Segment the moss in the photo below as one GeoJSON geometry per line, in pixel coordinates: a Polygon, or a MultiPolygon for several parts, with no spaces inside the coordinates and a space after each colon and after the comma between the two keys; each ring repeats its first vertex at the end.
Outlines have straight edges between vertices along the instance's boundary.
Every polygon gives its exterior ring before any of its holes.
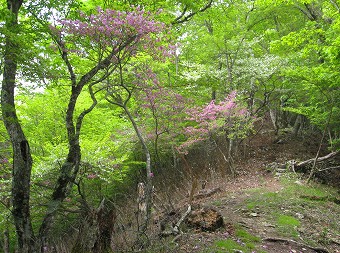
{"type": "Polygon", "coordinates": [[[278,231],[284,235],[293,236],[291,237],[297,238],[299,235],[297,229],[300,225],[300,221],[293,217],[288,215],[278,215],[277,220],[278,227],[278,231]]]}
{"type": "Polygon", "coordinates": [[[235,241],[231,239],[225,239],[227,240],[222,240],[215,242],[215,245],[219,248],[223,250],[230,251],[234,251],[236,249],[241,250],[245,248],[243,246],[239,244],[235,241]]]}
{"type": "Polygon", "coordinates": [[[239,250],[243,252],[248,253],[253,252],[256,248],[256,243],[260,242],[261,240],[260,238],[253,235],[252,235],[245,230],[238,228],[240,229],[236,229],[235,234],[236,239],[235,240],[231,239],[221,240],[215,242],[215,246],[217,247],[217,251],[213,251],[216,252],[220,253],[231,252],[235,252],[235,250],[239,250]]]}
{"type": "Polygon", "coordinates": [[[237,229],[235,232],[235,234],[238,238],[242,239],[242,241],[251,243],[252,242],[260,242],[261,240],[260,238],[249,233],[245,230],[241,229],[237,229]]]}
{"type": "Polygon", "coordinates": [[[300,226],[300,221],[295,218],[291,216],[285,215],[279,215],[277,221],[278,225],[283,226],[289,226],[296,227],[300,226]]]}

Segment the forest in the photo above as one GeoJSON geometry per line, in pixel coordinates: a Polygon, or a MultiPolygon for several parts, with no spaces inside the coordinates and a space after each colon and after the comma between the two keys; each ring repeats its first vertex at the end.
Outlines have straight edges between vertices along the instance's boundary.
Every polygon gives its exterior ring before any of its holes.
{"type": "MultiPolygon", "coordinates": [[[[0,252],[36,253],[173,252],[336,252],[340,251],[339,232],[340,138],[340,2],[336,0],[109,0],[30,0],[0,0],[0,70],[1,86],[0,137],[0,252]],[[198,206],[211,197],[216,208],[232,207],[258,220],[270,211],[269,203],[277,203],[282,210],[270,216],[276,219],[280,237],[260,238],[268,243],[257,249],[259,233],[250,234],[225,218],[218,220],[225,225],[215,232],[206,227],[199,229],[211,232],[204,248],[185,239],[191,230],[188,224],[197,218],[198,206]],[[219,183],[237,185],[246,176],[254,184],[275,188],[274,192],[237,194],[225,191],[219,183]],[[318,204],[322,208],[323,218],[327,217],[316,239],[303,237],[310,228],[302,230],[301,220],[306,221],[318,204]],[[303,251],[269,250],[272,242],[293,246],[303,251]],[[285,206],[286,200],[298,195],[300,200],[285,206]],[[287,210],[290,205],[301,206],[290,214],[287,210]],[[255,198],[241,203],[242,196],[255,198]]],[[[209,217],[220,215],[215,209],[208,209],[209,217]]]]}

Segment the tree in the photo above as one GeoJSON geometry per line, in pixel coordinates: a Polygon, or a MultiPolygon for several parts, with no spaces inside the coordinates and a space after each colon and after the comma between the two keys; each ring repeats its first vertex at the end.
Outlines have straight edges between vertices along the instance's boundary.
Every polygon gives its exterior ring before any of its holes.
{"type": "MultiPolygon", "coordinates": [[[[163,60],[174,54],[174,47],[170,45],[164,44],[162,45],[151,43],[147,39],[146,44],[142,44],[136,49],[139,53],[131,55],[134,59],[131,59],[132,65],[123,57],[117,57],[117,63],[119,66],[114,76],[117,77],[109,79],[106,85],[104,85],[105,90],[105,97],[108,102],[121,108],[122,108],[131,123],[139,141],[142,147],[145,158],[146,172],[146,183],[144,195],[145,199],[145,210],[142,210],[142,221],[138,229],[138,233],[135,246],[139,250],[149,244],[148,240],[144,240],[149,224],[151,216],[153,187],[152,182],[153,174],[151,166],[151,153],[144,135],[133,114],[129,108],[132,98],[141,103],[137,100],[143,100],[143,98],[137,96],[133,93],[143,93],[142,97],[145,95],[144,99],[149,101],[151,95],[152,97],[153,84],[157,83],[157,77],[149,68],[147,72],[146,78],[142,78],[142,74],[140,74],[138,70],[143,64],[138,63],[138,59],[145,58],[149,60],[158,61],[163,60]],[[128,74],[130,71],[134,73],[134,75],[128,74]]],[[[164,42],[160,36],[157,42],[164,42]]]]}
{"type": "Polygon", "coordinates": [[[285,54],[289,63],[286,67],[282,68],[283,83],[287,91],[291,91],[293,95],[286,102],[286,110],[296,113],[302,116],[313,124],[319,127],[320,131],[327,129],[331,144],[334,149],[339,130],[336,126],[338,123],[337,117],[339,105],[337,102],[338,92],[338,84],[339,76],[337,68],[338,64],[338,38],[333,36],[339,31],[338,9],[336,4],[332,1],[324,1],[308,3],[298,1],[292,5],[300,11],[302,25],[298,30],[289,33],[284,36],[278,41],[272,43],[273,53],[280,55],[285,54]],[[305,97],[308,93],[308,99],[305,97]]]}
{"type": "MultiPolygon", "coordinates": [[[[98,13],[90,16],[82,15],[83,20],[65,20],[61,21],[63,33],[56,27],[52,28],[51,36],[56,43],[61,57],[67,69],[71,82],[70,86],[71,90],[66,112],[65,122],[67,131],[68,149],[67,159],[62,164],[58,178],[37,236],[38,240],[35,240],[31,223],[29,203],[30,191],[30,176],[32,168],[32,160],[28,143],[22,131],[21,126],[16,115],[14,100],[14,92],[18,50],[17,45],[10,35],[6,37],[6,47],[3,84],[2,89],[2,108],[6,127],[12,141],[14,157],[13,172],[13,215],[16,223],[19,248],[20,252],[34,252],[38,250],[44,253],[48,248],[48,239],[57,210],[70,192],[78,174],[81,158],[81,150],[79,142],[80,134],[84,117],[93,110],[97,103],[94,94],[99,91],[94,91],[92,103],[88,108],[77,114],[76,109],[76,104],[84,87],[88,85],[90,91],[97,84],[103,81],[119,67],[117,59],[123,59],[127,60],[137,52],[137,47],[144,42],[153,43],[157,41],[157,36],[151,35],[161,32],[164,27],[161,23],[151,20],[148,13],[140,9],[128,12],[98,9],[98,13]],[[82,69],[75,64],[82,64],[87,67],[82,69]]],[[[18,27],[18,15],[22,2],[9,1],[10,17],[7,22],[7,29],[13,33],[18,27]]]]}
{"type": "Polygon", "coordinates": [[[209,104],[198,107],[189,108],[187,112],[187,120],[192,123],[184,129],[184,133],[188,139],[178,147],[179,152],[187,152],[195,144],[208,139],[213,142],[223,157],[226,164],[230,169],[234,177],[236,172],[233,167],[233,161],[232,154],[233,142],[239,139],[244,139],[249,134],[252,127],[252,121],[246,108],[236,101],[236,92],[233,92],[222,101],[217,103],[213,99],[209,104]],[[218,143],[217,137],[220,139],[227,138],[229,141],[228,154],[224,153],[218,143]]]}
{"type": "Polygon", "coordinates": [[[20,28],[18,24],[18,19],[19,11],[22,5],[23,1],[12,0],[8,0],[7,5],[8,11],[6,19],[6,27],[7,31],[4,58],[4,66],[1,96],[2,113],[5,126],[10,137],[13,149],[12,191],[13,208],[12,212],[16,229],[18,242],[18,246],[21,252],[33,252],[35,240],[31,223],[29,199],[30,193],[30,180],[32,165],[32,159],[28,142],[22,129],[15,109],[14,91],[16,84],[17,67],[20,48],[15,36],[20,33],[20,28]]]}

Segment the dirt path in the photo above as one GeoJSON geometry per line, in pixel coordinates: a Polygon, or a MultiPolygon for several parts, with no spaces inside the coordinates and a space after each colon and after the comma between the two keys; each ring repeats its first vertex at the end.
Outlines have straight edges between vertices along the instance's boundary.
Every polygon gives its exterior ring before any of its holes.
{"type": "MultiPolygon", "coordinates": [[[[340,252],[339,237],[339,223],[338,219],[340,212],[339,205],[331,201],[325,201],[321,203],[301,199],[297,193],[301,187],[301,196],[310,190],[309,186],[300,185],[301,182],[290,179],[276,179],[273,174],[266,174],[254,173],[250,175],[239,177],[237,180],[218,185],[223,190],[213,196],[197,201],[195,205],[213,207],[221,213],[224,218],[225,227],[217,231],[209,233],[198,231],[189,231],[182,236],[178,242],[177,252],[246,252],[289,253],[340,252]],[[240,245],[240,249],[229,249],[227,245],[234,241],[240,245]],[[247,237],[254,237],[251,245],[247,237]],[[245,232],[246,236],[238,236],[245,232]],[[225,248],[223,242],[227,243],[225,248]],[[332,222],[334,225],[327,224],[332,222]]],[[[336,194],[335,190],[330,194],[336,194]]]]}

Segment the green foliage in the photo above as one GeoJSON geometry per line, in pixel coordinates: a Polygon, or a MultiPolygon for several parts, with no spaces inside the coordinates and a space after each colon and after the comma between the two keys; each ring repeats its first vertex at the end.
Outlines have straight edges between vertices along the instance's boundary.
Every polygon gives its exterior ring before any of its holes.
{"type": "MultiPolygon", "coordinates": [[[[330,1],[283,1],[259,0],[255,1],[216,1],[207,11],[198,14],[182,25],[176,25],[171,28],[173,39],[179,42],[176,59],[162,62],[153,61],[150,55],[140,53],[129,58],[129,63],[123,66],[124,79],[131,84],[137,71],[147,68],[153,69],[158,81],[167,91],[178,94],[189,100],[190,106],[202,106],[214,99],[220,102],[231,90],[237,90],[240,103],[245,105],[251,116],[262,109],[264,115],[269,108],[302,115],[321,131],[327,127],[331,149],[340,149],[340,76],[339,72],[340,54],[340,19],[336,6],[330,1]],[[316,17],[312,17],[306,5],[315,12],[316,17]]],[[[36,218],[35,229],[45,210],[40,204],[50,195],[68,147],[64,119],[70,89],[67,71],[50,35],[49,22],[55,23],[57,19],[67,18],[78,19],[80,10],[87,14],[94,13],[97,6],[122,10],[132,9],[132,5],[139,5],[147,10],[155,11],[164,8],[155,18],[170,25],[185,9],[184,15],[201,10],[209,1],[189,1],[185,0],[171,1],[158,0],[128,1],[99,1],[95,0],[79,1],[62,0],[58,1],[32,1],[24,3],[17,35],[10,34],[12,40],[17,42],[20,48],[17,90],[16,97],[18,114],[31,148],[34,161],[32,176],[32,214],[36,218]]],[[[145,168],[139,146],[131,125],[122,111],[106,103],[104,93],[98,93],[98,105],[84,120],[80,140],[82,152],[82,164],[77,182],[89,202],[95,206],[103,196],[111,197],[133,189],[145,168]]],[[[158,111],[144,108],[141,91],[131,85],[134,97],[128,102],[130,107],[157,162],[165,164],[174,147],[184,142],[186,138],[181,132],[184,127],[195,125],[184,121],[184,108],[171,115],[169,109],[175,103],[171,96],[157,100],[161,105],[158,111]]],[[[257,196],[247,202],[246,208],[251,211],[261,208],[267,212],[279,202],[285,208],[289,203],[289,197],[297,194],[323,197],[337,194],[324,189],[297,185],[289,179],[282,179],[285,188],[282,194],[270,192],[257,196]]],[[[11,151],[6,130],[1,122],[0,131],[0,197],[3,202],[10,197],[11,151]],[[1,163],[1,159],[7,159],[8,163],[1,163]]],[[[70,57],[76,75],[86,73],[93,60],[102,57],[103,51],[94,49],[89,39],[78,42],[84,47],[89,46],[85,60],[75,54],[70,57]]],[[[249,245],[242,245],[231,239],[221,241],[215,244],[219,251],[237,249],[250,252],[250,244],[258,242],[244,231],[238,230],[236,235],[249,245]]],[[[294,218],[294,212],[283,214],[274,211],[271,216],[287,234],[291,228],[299,226],[299,221],[294,218]]],[[[9,13],[6,7],[6,2],[2,0],[0,10],[0,73],[2,73],[2,60],[4,53],[4,36],[10,33],[3,24],[9,13]]],[[[236,121],[227,134],[232,139],[243,138],[249,132],[251,121],[236,121]]],[[[76,106],[76,116],[91,105],[92,101],[86,90],[80,97],[76,106]]],[[[8,208],[1,207],[0,229],[10,221],[8,208]]],[[[81,200],[76,186],[66,207],[72,207],[81,200]]],[[[110,77],[110,82],[120,82],[117,70],[110,77]]],[[[302,200],[295,200],[296,212],[303,209],[302,200]]],[[[222,119],[216,123],[221,126],[226,122],[222,119]]],[[[303,200],[307,206],[312,200],[303,200]]]]}
{"type": "Polygon", "coordinates": [[[338,125],[339,111],[338,94],[339,81],[338,62],[339,48],[335,46],[338,42],[338,38],[335,34],[338,30],[339,16],[334,14],[337,10],[335,6],[326,1],[319,1],[321,2],[305,4],[314,11],[316,16],[312,19],[308,14],[308,10],[303,12],[306,8],[300,3],[297,4],[298,8],[310,19],[306,21],[300,20],[300,28],[285,35],[279,40],[273,41],[271,45],[273,52],[280,55],[285,54],[286,59],[290,62],[282,70],[285,88],[294,92],[294,94],[290,99],[285,110],[304,115],[310,120],[312,124],[318,126],[322,131],[325,127],[331,112],[333,113],[328,126],[330,130],[330,142],[334,137],[336,140],[339,130],[338,125]]]}

